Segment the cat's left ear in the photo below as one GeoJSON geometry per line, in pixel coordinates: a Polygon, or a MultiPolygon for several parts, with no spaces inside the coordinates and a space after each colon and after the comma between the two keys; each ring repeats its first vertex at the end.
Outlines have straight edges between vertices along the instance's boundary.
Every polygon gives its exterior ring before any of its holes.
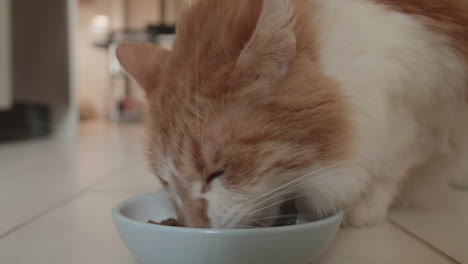
{"type": "Polygon", "coordinates": [[[251,38],[242,51],[237,62],[236,69],[241,72],[242,76],[258,77],[273,81],[281,79],[287,72],[290,63],[296,54],[296,38],[294,30],[294,20],[292,16],[293,11],[290,5],[290,0],[264,0],[261,13],[255,29],[251,38]]]}
{"type": "Polygon", "coordinates": [[[127,73],[132,76],[145,91],[149,95],[157,86],[160,78],[161,68],[168,56],[170,52],[168,51],[150,44],[126,43],[128,44],[122,44],[118,47],[116,52],[118,60],[127,73]]]}

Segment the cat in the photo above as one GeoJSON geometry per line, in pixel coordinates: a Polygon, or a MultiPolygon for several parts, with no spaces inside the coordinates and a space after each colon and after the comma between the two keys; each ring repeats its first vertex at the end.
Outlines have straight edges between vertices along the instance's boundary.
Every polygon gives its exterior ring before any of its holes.
{"type": "Polygon", "coordinates": [[[199,0],[190,5],[179,20],[174,45],[170,51],[147,44],[121,44],[116,53],[123,67],[146,90],[149,107],[147,126],[149,161],[154,172],[172,198],[177,209],[180,224],[191,227],[218,228],[236,228],[272,225],[275,218],[280,218],[281,205],[292,199],[296,200],[299,213],[325,213],[341,207],[345,210],[345,225],[361,227],[384,222],[391,206],[422,204],[434,198],[438,200],[449,176],[460,175],[467,172],[468,142],[464,137],[468,132],[468,81],[467,77],[468,47],[468,3],[461,0],[199,0]]]}

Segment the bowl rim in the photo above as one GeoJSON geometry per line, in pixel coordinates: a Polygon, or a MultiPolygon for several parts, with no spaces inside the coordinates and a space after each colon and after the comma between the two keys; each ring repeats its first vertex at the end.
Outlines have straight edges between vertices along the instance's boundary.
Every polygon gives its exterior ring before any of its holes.
{"type": "Polygon", "coordinates": [[[311,228],[316,228],[320,226],[324,226],[336,223],[340,224],[344,214],[342,209],[338,208],[332,216],[316,221],[286,226],[243,229],[221,229],[199,228],[184,227],[162,226],[139,221],[126,216],[121,213],[121,209],[127,204],[136,200],[141,200],[145,198],[149,198],[150,196],[165,191],[161,190],[161,191],[138,195],[120,202],[112,210],[112,214],[114,222],[121,221],[127,224],[156,231],[167,232],[209,234],[247,234],[252,235],[268,233],[290,232],[293,231],[295,232],[305,230],[311,228]]]}

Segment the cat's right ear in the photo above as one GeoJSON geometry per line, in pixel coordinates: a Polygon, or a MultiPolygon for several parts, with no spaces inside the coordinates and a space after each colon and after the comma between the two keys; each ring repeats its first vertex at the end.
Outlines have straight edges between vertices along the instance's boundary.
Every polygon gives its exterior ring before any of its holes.
{"type": "Polygon", "coordinates": [[[116,55],[121,65],[130,76],[135,79],[140,86],[146,91],[147,95],[151,93],[157,86],[160,78],[161,69],[170,52],[167,50],[163,49],[151,44],[128,43],[122,44],[117,48],[116,55]]]}

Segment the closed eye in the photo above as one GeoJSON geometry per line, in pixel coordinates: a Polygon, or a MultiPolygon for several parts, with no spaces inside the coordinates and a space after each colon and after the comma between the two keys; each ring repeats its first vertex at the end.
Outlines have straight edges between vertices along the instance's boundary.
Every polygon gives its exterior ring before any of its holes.
{"type": "Polygon", "coordinates": [[[223,175],[225,171],[223,170],[219,170],[209,175],[206,180],[207,184],[209,184],[215,179],[223,175]]]}
{"type": "Polygon", "coordinates": [[[158,177],[158,178],[160,182],[163,186],[164,187],[169,187],[169,183],[161,178],[162,177],[158,177]]]}

